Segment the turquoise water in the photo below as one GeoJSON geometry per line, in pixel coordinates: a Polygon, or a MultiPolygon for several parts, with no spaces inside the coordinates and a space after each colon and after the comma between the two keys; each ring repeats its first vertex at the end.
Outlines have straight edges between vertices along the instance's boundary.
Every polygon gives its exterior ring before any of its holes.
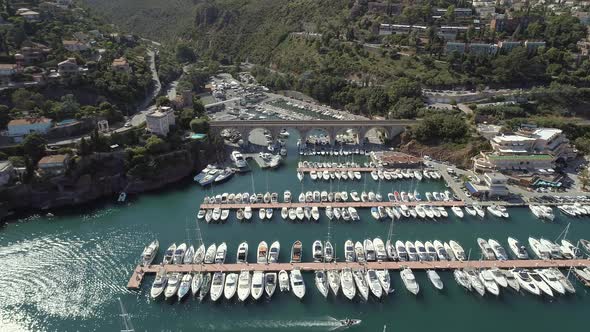
{"type": "MultiPolygon", "coordinates": [[[[7,224],[0,231],[0,331],[118,331],[121,327],[117,297],[121,298],[137,331],[329,331],[335,327],[332,318],[361,318],[364,323],[348,331],[382,331],[387,324],[387,331],[402,330],[429,331],[433,328],[460,331],[495,331],[499,328],[534,330],[540,331],[582,329],[590,307],[590,295],[576,280],[577,293],[572,296],[561,296],[552,301],[504,290],[499,298],[481,297],[466,292],[455,284],[450,272],[440,273],[446,288],[441,292],[435,291],[423,272],[415,272],[421,287],[419,296],[413,296],[406,291],[397,272],[391,273],[395,293],[380,301],[371,298],[367,303],[346,300],[342,297],[325,299],[316,291],[311,273],[304,273],[308,292],[302,302],[289,293],[276,293],[272,299],[245,303],[221,301],[217,303],[188,299],[181,303],[150,300],[149,291],[154,276],[146,277],[140,291],[128,291],[125,286],[144,246],[157,237],[161,244],[159,262],[163,251],[171,243],[196,242],[195,215],[203,196],[216,193],[254,191],[278,191],[291,190],[296,197],[301,190],[330,189],[328,183],[305,180],[302,187],[294,174],[299,156],[292,153],[285,166],[275,171],[261,171],[254,167],[252,173],[236,176],[226,183],[207,191],[188,182],[160,192],[131,197],[126,205],[115,205],[116,197],[87,207],[55,212],[54,219],[36,216],[7,224]]],[[[473,248],[473,256],[479,256],[476,237],[496,238],[506,245],[506,236],[514,236],[525,242],[528,235],[554,238],[571,222],[569,239],[590,238],[590,219],[568,219],[557,212],[556,223],[548,224],[537,221],[527,209],[510,209],[510,220],[465,218],[460,220],[453,217],[440,221],[406,220],[395,224],[395,237],[404,240],[458,240],[466,249],[473,248]]],[[[260,240],[281,242],[281,261],[287,261],[291,244],[298,239],[304,242],[304,259],[309,260],[312,240],[325,238],[329,226],[325,216],[318,223],[291,223],[280,219],[278,212],[271,222],[236,223],[235,216],[225,224],[200,224],[205,243],[226,241],[228,245],[228,260],[233,263],[238,244],[247,240],[250,245],[250,261],[254,260],[254,249],[260,240]]],[[[354,223],[332,222],[331,233],[339,257],[346,239],[361,240],[378,236],[386,238],[389,224],[376,222],[366,210],[360,211],[361,221],[354,223]]],[[[441,182],[404,182],[382,183],[380,191],[417,189],[421,192],[445,188],[441,182]]],[[[340,183],[340,190],[377,190],[378,184],[369,178],[365,181],[340,183]]],[[[297,137],[288,139],[293,144],[297,137]]]]}

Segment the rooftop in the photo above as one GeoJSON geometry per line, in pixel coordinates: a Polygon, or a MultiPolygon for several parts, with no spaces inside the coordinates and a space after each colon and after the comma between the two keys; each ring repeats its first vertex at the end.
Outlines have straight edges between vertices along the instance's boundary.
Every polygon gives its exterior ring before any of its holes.
{"type": "Polygon", "coordinates": [[[122,57],[120,58],[118,58],[114,59],[112,65],[115,66],[121,66],[128,65],[128,62],[126,58],[122,57]]]}
{"type": "Polygon", "coordinates": [[[12,164],[9,160],[2,160],[4,161],[0,161],[0,172],[2,172],[6,170],[13,165],[12,164]]]}
{"type": "Polygon", "coordinates": [[[487,158],[494,160],[508,160],[512,161],[525,160],[553,160],[554,158],[550,155],[545,154],[529,155],[496,155],[490,154],[487,158]]]}
{"type": "Polygon", "coordinates": [[[59,154],[57,155],[52,155],[43,157],[38,163],[38,165],[55,164],[62,164],[69,158],[69,154],[59,154]]]}
{"type": "Polygon", "coordinates": [[[37,117],[39,118],[23,118],[11,120],[8,124],[8,126],[12,126],[27,125],[38,123],[51,123],[52,119],[41,117],[37,117]]]}
{"type": "Polygon", "coordinates": [[[507,142],[520,141],[524,142],[529,141],[534,141],[535,139],[533,138],[520,135],[498,135],[493,138],[494,141],[499,143],[500,142],[507,142]]]}
{"type": "Polygon", "coordinates": [[[540,139],[547,140],[551,139],[553,136],[558,135],[562,133],[562,130],[553,128],[539,128],[532,133],[540,138],[540,139]]]}

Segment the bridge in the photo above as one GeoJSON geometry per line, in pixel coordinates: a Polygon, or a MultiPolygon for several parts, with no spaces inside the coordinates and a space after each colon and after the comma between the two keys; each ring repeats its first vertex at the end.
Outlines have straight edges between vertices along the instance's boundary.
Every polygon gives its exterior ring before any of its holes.
{"type": "Polygon", "coordinates": [[[242,120],[214,121],[210,122],[210,133],[219,135],[223,129],[233,129],[238,131],[246,143],[251,132],[256,129],[265,129],[269,131],[273,137],[277,137],[280,132],[284,129],[293,129],[299,132],[302,139],[306,139],[312,130],[319,130],[325,132],[332,143],[337,135],[343,131],[351,129],[357,134],[361,142],[368,132],[374,129],[384,132],[389,139],[402,133],[406,127],[417,124],[421,120],[334,120],[300,120],[296,121],[276,120],[242,120]]]}

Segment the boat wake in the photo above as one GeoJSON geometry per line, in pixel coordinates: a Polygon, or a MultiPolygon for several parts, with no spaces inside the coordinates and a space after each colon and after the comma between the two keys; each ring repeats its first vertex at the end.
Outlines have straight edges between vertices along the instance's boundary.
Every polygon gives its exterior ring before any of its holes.
{"type": "MultiPolygon", "coordinates": [[[[243,321],[239,323],[239,327],[263,329],[275,329],[316,328],[329,331],[340,330],[342,327],[340,321],[332,317],[327,317],[322,319],[304,320],[261,320],[243,321]]],[[[208,326],[209,328],[217,330],[233,330],[236,328],[235,324],[223,324],[219,326],[208,326]]]]}

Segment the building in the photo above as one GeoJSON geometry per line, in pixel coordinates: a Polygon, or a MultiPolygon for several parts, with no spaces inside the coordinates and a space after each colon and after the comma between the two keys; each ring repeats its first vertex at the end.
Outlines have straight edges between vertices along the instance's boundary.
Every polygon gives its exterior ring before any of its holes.
{"type": "MultiPolygon", "coordinates": [[[[473,13],[471,8],[455,8],[454,11],[455,18],[462,18],[471,17],[473,13]]],[[[447,9],[445,8],[437,8],[433,10],[433,15],[438,16],[443,16],[447,13],[447,9]]]]}
{"type": "Polygon", "coordinates": [[[15,119],[10,121],[7,126],[7,136],[11,137],[17,142],[21,142],[24,137],[29,134],[34,133],[47,134],[52,126],[52,120],[47,118],[42,117],[40,118],[27,118],[15,119]]]}
{"type": "Polygon", "coordinates": [[[70,154],[59,154],[57,155],[52,155],[43,157],[38,163],[38,169],[40,173],[48,175],[59,175],[64,173],[68,168],[70,160],[70,154]]]}
{"type": "Polygon", "coordinates": [[[466,182],[465,185],[466,188],[473,196],[478,197],[483,199],[487,199],[495,197],[501,197],[508,196],[509,192],[507,186],[508,178],[500,173],[494,172],[484,173],[483,182],[481,181],[477,183],[473,182],[466,182]]]}
{"type": "Polygon", "coordinates": [[[114,59],[111,65],[111,68],[115,71],[127,73],[131,73],[131,68],[126,58],[124,57],[119,57],[121,58],[114,59]]]}
{"type": "Polygon", "coordinates": [[[467,45],[467,50],[468,48],[469,53],[473,54],[478,55],[488,56],[497,54],[498,50],[498,46],[496,44],[476,43],[472,43],[467,45]]]}
{"type": "Polygon", "coordinates": [[[26,8],[21,8],[17,10],[17,15],[18,15],[24,18],[27,22],[31,22],[31,23],[40,21],[40,15],[39,13],[26,8]]]}
{"type": "Polygon", "coordinates": [[[424,26],[415,25],[393,24],[380,24],[379,35],[405,34],[408,34],[413,31],[418,31],[420,34],[426,31],[428,27],[424,26]]]}
{"type": "Polygon", "coordinates": [[[17,65],[15,64],[0,64],[0,85],[4,86],[8,85],[12,82],[12,78],[17,72],[17,65]]]}
{"type": "Polygon", "coordinates": [[[63,40],[62,43],[65,49],[71,52],[81,52],[89,50],[90,48],[89,44],[76,40],[63,40]]]}
{"type": "Polygon", "coordinates": [[[498,43],[498,47],[499,46],[501,52],[508,53],[515,49],[515,48],[520,47],[522,46],[522,42],[518,41],[502,41],[498,43]]]}
{"type": "Polygon", "coordinates": [[[464,54],[466,50],[466,43],[458,42],[447,42],[445,46],[445,51],[447,54],[451,54],[455,52],[456,52],[460,54],[464,54]]]}
{"type": "Polygon", "coordinates": [[[58,64],[58,72],[61,77],[64,77],[75,76],[79,74],[80,70],[79,66],[78,66],[75,58],[68,58],[67,60],[63,61],[58,64]]]}
{"type": "Polygon", "coordinates": [[[4,161],[0,161],[0,186],[7,185],[15,174],[15,171],[13,166],[11,162],[7,160],[2,160],[4,161]]]}
{"type": "Polygon", "coordinates": [[[168,134],[170,126],[175,125],[175,120],[174,111],[169,107],[159,107],[159,108],[147,114],[146,115],[146,129],[150,132],[157,135],[161,136],[165,136],[168,134]]]}
{"type": "Polygon", "coordinates": [[[528,41],[528,40],[524,42],[525,46],[529,52],[535,52],[537,49],[546,47],[546,42],[542,41],[528,41]]]}
{"type": "Polygon", "coordinates": [[[21,47],[19,53],[22,57],[24,65],[30,65],[36,63],[42,62],[46,60],[47,56],[51,51],[51,49],[43,44],[35,43],[31,43],[31,46],[25,46],[21,47]]]}
{"type": "Polygon", "coordinates": [[[373,2],[368,2],[368,11],[370,12],[377,13],[381,13],[389,16],[402,14],[401,13],[403,8],[403,4],[399,3],[395,3],[381,2],[371,1],[373,2]]]}

